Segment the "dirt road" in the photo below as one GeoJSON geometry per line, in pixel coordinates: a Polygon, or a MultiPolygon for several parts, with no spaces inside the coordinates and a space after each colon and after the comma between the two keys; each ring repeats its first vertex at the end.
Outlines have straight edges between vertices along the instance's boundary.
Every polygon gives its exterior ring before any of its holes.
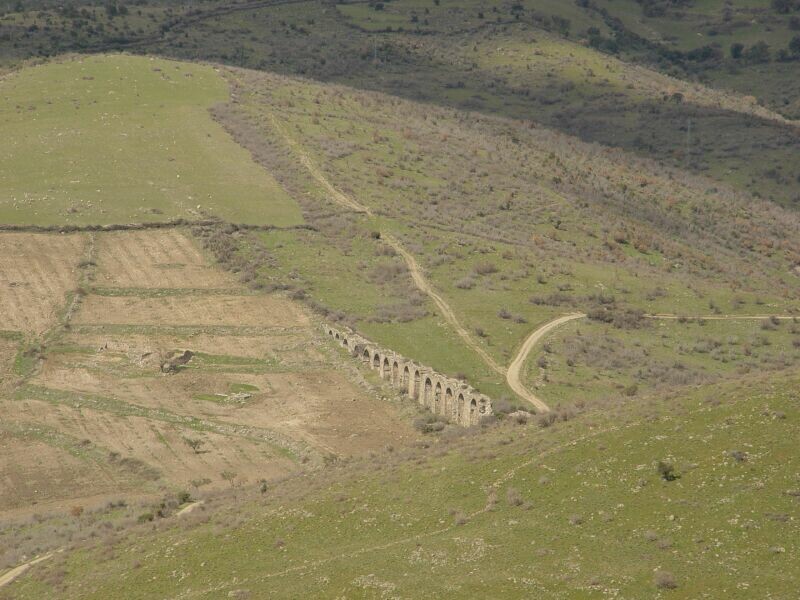
{"type": "Polygon", "coordinates": [[[406,250],[398,240],[389,234],[381,232],[381,238],[399,253],[405,261],[417,288],[431,298],[447,320],[466,344],[482,357],[485,363],[496,372],[501,375],[505,374],[505,369],[501,366],[474,340],[466,329],[459,321],[453,311],[447,303],[433,288],[428,282],[414,256],[406,250]]]}
{"type": "MultiPolygon", "coordinates": [[[[415,257],[391,234],[381,231],[381,238],[399,253],[406,263],[416,287],[432,299],[444,317],[468,347],[474,350],[492,370],[499,374],[504,375],[509,386],[519,397],[529,402],[541,412],[546,412],[550,410],[547,404],[522,384],[521,376],[525,362],[534,346],[548,333],[566,323],[587,316],[581,313],[568,314],[550,321],[533,331],[525,341],[507,369],[498,364],[476,341],[460,322],[452,309],[427,280],[415,257]]],[[[316,166],[300,144],[288,134],[275,116],[270,114],[273,125],[298,157],[303,165],[314,178],[328,193],[332,201],[346,208],[369,215],[371,211],[354,199],[336,189],[321,170],[316,166]]],[[[772,315],[733,316],[729,315],[715,315],[704,317],[686,317],[711,320],[756,319],[769,319],[772,315]]],[[[676,320],[682,318],[677,315],[657,314],[646,316],[652,319],[676,320]]],[[[775,318],[785,320],[795,318],[791,316],[779,316],[775,318]]]]}
{"type": "MultiPolygon", "coordinates": [[[[508,370],[499,364],[476,341],[461,323],[450,306],[426,279],[422,270],[415,257],[391,234],[381,231],[381,239],[393,248],[404,260],[417,288],[431,298],[445,319],[453,328],[466,345],[476,352],[491,369],[501,375],[505,376],[511,389],[522,398],[530,402],[540,411],[549,411],[549,407],[539,398],[523,386],[520,380],[522,366],[532,348],[540,338],[563,323],[584,315],[569,315],[550,322],[534,331],[525,342],[508,370]]],[[[276,117],[270,113],[272,124],[297,156],[305,168],[312,176],[328,193],[331,200],[343,207],[370,215],[371,211],[357,201],[338,190],[315,164],[299,143],[290,136],[276,117]]]]}
{"type": "Polygon", "coordinates": [[[539,341],[552,330],[572,320],[583,318],[587,315],[580,313],[573,313],[552,320],[533,331],[524,342],[516,356],[510,364],[506,374],[506,378],[509,385],[516,394],[532,403],[537,409],[547,413],[550,409],[546,403],[523,385],[520,377],[526,360],[530,352],[539,341]]]}
{"type": "MultiPolygon", "coordinates": [[[[56,553],[51,552],[14,568],[0,576],[0,588],[10,584],[18,578],[23,575],[33,566],[49,559],[56,553]]],[[[57,552],[63,551],[62,549],[57,552]]]]}
{"type": "Polygon", "coordinates": [[[335,188],[325,175],[314,163],[308,154],[300,144],[286,132],[283,126],[275,116],[270,112],[269,117],[272,123],[275,128],[298,157],[301,163],[312,176],[325,190],[329,195],[332,201],[344,207],[357,212],[361,212],[370,215],[372,214],[368,207],[364,206],[352,198],[335,188]]]}
{"type": "Polygon", "coordinates": [[[665,314],[655,314],[653,315],[646,315],[646,318],[661,320],[677,320],[681,319],[702,320],[765,320],[770,319],[787,320],[800,319],[800,315],[792,316],[794,315],[703,315],[697,316],[665,314]]]}

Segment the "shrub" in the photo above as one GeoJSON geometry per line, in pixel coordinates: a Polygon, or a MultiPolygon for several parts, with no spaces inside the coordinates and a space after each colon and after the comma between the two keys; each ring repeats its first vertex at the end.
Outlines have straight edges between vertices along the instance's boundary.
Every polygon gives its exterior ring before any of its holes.
{"type": "Polygon", "coordinates": [[[654,582],[657,588],[662,589],[674,589],[678,587],[677,581],[674,576],[669,572],[661,570],[655,572],[654,578],[654,582]]]}
{"type": "Polygon", "coordinates": [[[747,453],[743,451],[737,450],[733,450],[728,453],[730,457],[734,459],[737,462],[746,462],[748,457],[747,453]]]}
{"type": "Polygon", "coordinates": [[[551,426],[556,422],[558,417],[555,413],[551,412],[547,412],[542,414],[537,417],[537,424],[542,428],[546,428],[551,426]]]}
{"type": "Polygon", "coordinates": [[[513,316],[512,315],[507,309],[503,308],[502,308],[498,311],[497,315],[502,319],[509,319],[513,316]]]}
{"type": "Polygon", "coordinates": [[[669,462],[665,461],[659,461],[657,465],[657,470],[662,479],[666,481],[672,481],[676,480],[679,476],[675,472],[675,468],[673,464],[669,462]]]}
{"type": "Polygon", "coordinates": [[[487,275],[492,274],[498,272],[498,268],[492,263],[488,262],[478,263],[474,268],[474,272],[479,275],[487,275]]]}
{"type": "Polygon", "coordinates": [[[508,414],[516,410],[515,406],[510,403],[506,398],[501,398],[493,402],[493,412],[496,414],[508,414]]]}
{"type": "Polygon", "coordinates": [[[443,417],[436,415],[428,414],[419,418],[414,421],[414,427],[422,433],[432,433],[439,432],[445,429],[446,423],[443,417]]]}
{"type": "Polygon", "coordinates": [[[179,505],[186,504],[192,502],[191,494],[187,491],[183,490],[178,493],[177,498],[179,505]]]}
{"type": "Polygon", "coordinates": [[[520,493],[516,488],[511,487],[507,489],[506,497],[508,504],[511,506],[521,506],[523,502],[522,497],[520,493]]]}
{"type": "Polygon", "coordinates": [[[475,280],[470,277],[464,277],[456,282],[455,284],[456,288],[468,290],[475,287],[475,280]]]}

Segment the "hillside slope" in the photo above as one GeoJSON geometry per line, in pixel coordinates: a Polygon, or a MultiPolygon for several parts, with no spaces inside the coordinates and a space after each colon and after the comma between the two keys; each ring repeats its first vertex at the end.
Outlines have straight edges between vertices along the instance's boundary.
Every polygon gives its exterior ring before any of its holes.
{"type": "MultiPolygon", "coordinates": [[[[461,374],[495,398],[510,394],[502,373],[535,325],[577,310],[614,324],[614,329],[645,328],[642,313],[694,315],[797,314],[800,224],[795,213],[712,182],[625,153],[599,148],[526,121],[523,128],[513,121],[402,100],[387,95],[243,70],[226,70],[236,100],[215,110],[215,116],[298,201],[314,231],[266,232],[239,242],[242,260],[258,251],[262,258],[252,262],[263,285],[289,286],[308,298],[315,309],[349,322],[388,346],[452,375],[461,374]],[[405,256],[411,255],[436,296],[418,288],[405,256]],[[445,301],[453,315],[443,310],[436,298],[445,301]]],[[[796,327],[790,324],[791,334],[777,344],[792,365],[797,363],[796,327]]]]}
{"type": "Polygon", "coordinates": [[[102,52],[119,49],[215,62],[313,78],[516,119],[533,119],[573,135],[698,171],[784,205],[796,207],[800,193],[797,128],[783,121],[797,117],[798,51],[789,49],[798,27],[796,9],[780,12],[766,0],[758,0],[739,7],[719,1],[701,3],[621,0],[572,3],[542,0],[489,3],[479,0],[364,2],[327,3],[316,0],[207,1],[178,6],[160,1],[113,10],[88,0],[63,9],[43,0],[28,0],[9,6],[0,21],[0,46],[10,61],[74,51],[102,52]],[[731,45],[742,44],[742,56],[732,58],[731,45]],[[730,90],[722,93],[708,85],[730,90]]]}
{"type": "Polygon", "coordinates": [[[698,390],[665,406],[655,403],[608,415],[585,416],[547,428],[511,423],[427,447],[383,454],[311,477],[302,477],[271,487],[263,494],[246,490],[215,498],[186,518],[161,520],[157,526],[133,527],[72,548],[39,565],[9,588],[0,589],[0,598],[105,598],[114,593],[128,598],[313,597],[371,596],[473,598],[477,596],[508,598],[543,596],[695,597],[701,594],[731,598],[791,598],[797,588],[798,525],[795,516],[798,498],[797,459],[792,440],[798,432],[797,376],[698,390]]]}

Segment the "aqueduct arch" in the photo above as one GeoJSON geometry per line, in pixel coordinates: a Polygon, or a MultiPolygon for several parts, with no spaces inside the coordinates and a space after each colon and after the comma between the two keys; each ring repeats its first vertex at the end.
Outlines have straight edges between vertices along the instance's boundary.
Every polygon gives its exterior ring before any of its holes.
{"type": "Polygon", "coordinates": [[[382,379],[386,380],[390,380],[391,376],[391,370],[390,361],[388,357],[384,356],[382,360],[381,365],[380,375],[382,379]]]}
{"type": "Polygon", "coordinates": [[[432,408],[433,390],[433,383],[431,377],[426,377],[424,384],[424,391],[422,399],[422,405],[428,408],[432,408]]]}
{"type": "Polygon", "coordinates": [[[461,381],[441,375],[433,370],[416,364],[393,352],[381,348],[349,329],[341,331],[333,327],[326,326],[325,330],[329,337],[336,341],[353,356],[357,357],[377,371],[382,379],[389,381],[401,391],[435,414],[445,417],[448,421],[464,426],[476,425],[482,416],[492,414],[491,400],[461,381]]]}
{"type": "Polygon", "coordinates": [[[448,385],[445,389],[444,403],[443,410],[443,414],[449,418],[451,418],[455,415],[454,406],[454,396],[452,388],[448,385]]]}
{"type": "Polygon", "coordinates": [[[412,388],[410,394],[411,398],[415,400],[419,400],[420,394],[421,378],[421,374],[418,369],[414,369],[414,374],[411,383],[412,388]]]}

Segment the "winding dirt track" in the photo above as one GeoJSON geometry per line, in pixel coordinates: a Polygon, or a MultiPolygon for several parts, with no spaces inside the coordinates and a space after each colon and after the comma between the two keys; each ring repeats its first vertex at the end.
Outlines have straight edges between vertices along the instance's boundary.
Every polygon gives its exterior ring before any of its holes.
{"type": "MultiPolygon", "coordinates": [[[[0,577],[0,588],[10,584],[18,578],[23,575],[33,566],[49,559],[55,554],[55,552],[51,552],[42,556],[30,561],[16,567],[7,572],[0,577]]],[[[56,551],[61,553],[63,549],[56,551]]]]}
{"type": "Polygon", "coordinates": [[[532,332],[524,342],[506,372],[506,379],[509,385],[516,394],[527,400],[542,412],[547,412],[551,409],[545,402],[523,386],[520,376],[523,370],[525,362],[530,352],[539,341],[552,330],[572,320],[584,318],[586,315],[582,313],[574,313],[559,317],[544,324],[532,332]]]}
{"type": "MultiPolygon", "coordinates": [[[[551,410],[544,401],[523,385],[521,378],[525,362],[533,348],[547,334],[566,323],[587,316],[582,313],[571,313],[554,319],[537,328],[527,337],[507,369],[498,364],[473,338],[465,327],[461,324],[453,310],[426,279],[422,269],[414,256],[390,233],[382,231],[381,238],[399,253],[406,263],[416,287],[431,298],[443,315],[466,345],[476,352],[491,369],[500,375],[504,375],[509,386],[519,397],[529,402],[540,412],[547,412],[551,410]]],[[[269,112],[270,119],[273,125],[312,176],[328,193],[332,201],[345,208],[372,216],[371,210],[335,187],[326,176],[314,163],[302,146],[288,134],[276,116],[269,112]]],[[[762,320],[773,318],[788,320],[796,317],[784,315],[712,315],[688,317],[684,318],[711,320],[762,320]]],[[[646,318],[661,320],[677,320],[685,317],[671,314],[646,315],[646,318]]]]}
{"type": "Polygon", "coordinates": [[[303,147],[286,132],[283,126],[273,114],[269,111],[268,115],[272,123],[275,128],[298,157],[300,161],[305,168],[312,176],[326,191],[330,196],[331,200],[343,207],[354,211],[372,215],[369,208],[361,204],[354,199],[335,188],[325,175],[314,163],[303,147]]]}
{"type": "Polygon", "coordinates": [[[485,363],[496,372],[502,375],[506,373],[505,369],[501,366],[479,345],[475,341],[461,324],[453,311],[447,303],[433,288],[426,279],[414,256],[405,249],[396,238],[390,234],[381,232],[381,238],[391,246],[404,258],[413,280],[418,289],[429,296],[434,302],[447,320],[466,344],[482,357],[485,363]]]}

